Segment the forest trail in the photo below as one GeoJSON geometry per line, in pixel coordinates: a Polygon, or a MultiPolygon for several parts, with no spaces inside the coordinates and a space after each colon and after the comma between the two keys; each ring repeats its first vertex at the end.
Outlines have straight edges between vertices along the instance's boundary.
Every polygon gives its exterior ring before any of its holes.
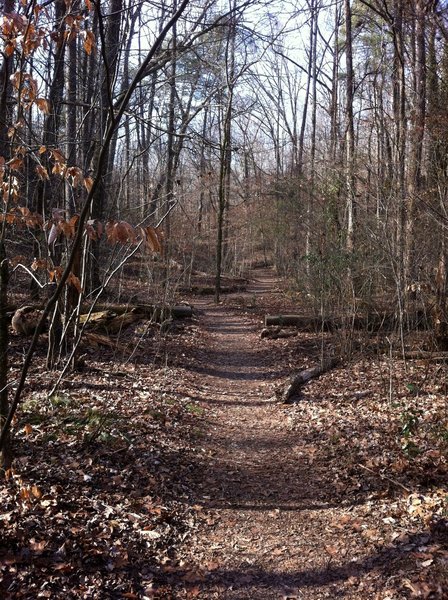
{"type": "MultiPolygon", "coordinates": [[[[288,407],[279,403],[274,396],[275,388],[290,372],[259,338],[260,325],[246,315],[236,313],[224,305],[217,306],[202,304],[201,326],[205,331],[205,344],[197,353],[194,364],[197,398],[204,410],[203,429],[198,436],[195,449],[196,457],[191,483],[195,490],[200,527],[184,551],[182,581],[191,587],[188,597],[265,600],[284,598],[304,598],[311,599],[340,597],[340,582],[349,579],[358,568],[356,564],[336,565],[331,550],[340,534],[328,525],[341,506],[335,503],[328,469],[313,452],[309,452],[300,432],[289,426],[288,407]]],[[[261,270],[251,284],[246,297],[256,296],[258,302],[263,302],[263,294],[276,288],[276,279],[269,270],[261,270]]],[[[343,597],[360,598],[358,591],[353,596],[348,591],[343,597]]]]}

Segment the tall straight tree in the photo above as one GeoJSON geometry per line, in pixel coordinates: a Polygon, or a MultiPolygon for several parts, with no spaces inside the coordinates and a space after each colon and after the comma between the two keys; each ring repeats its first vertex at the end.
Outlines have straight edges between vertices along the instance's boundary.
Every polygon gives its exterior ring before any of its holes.
{"type": "Polygon", "coordinates": [[[398,284],[398,290],[400,301],[400,315],[403,314],[404,291],[406,286],[405,281],[405,234],[406,212],[406,179],[405,175],[406,161],[406,139],[407,135],[406,102],[405,57],[403,22],[403,0],[394,0],[392,27],[394,56],[393,61],[393,106],[395,137],[394,150],[394,186],[397,203],[397,227],[396,238],[397,242],[398,284]]]}
{"type": "MultiPolygon", "coordinates": [[[[174,195],[175,163],[176,155],[174,145],[175,141],[176,101],[177,54],[177,28],[175,24],[172,33],[171,48],[172,54],[172,58],[169,76],[169,94],[168,117],[167,155],[166,179],[165,192],[167,213],[166,228],[167,236],[169,241],[171,220],[170,213],[174,203],[174,195]]],[[[174,0],[172,9],[175,13],[177,6],[177,0],[174,0]]]]}
{"type": "Polygon", "coordinates": [[[346,83],[345,116],[346,120],[345,129],[345,173],[346,195],[347,227],[346,225],[346,247],[348,252],[352,253],[354,249],[355,221],[355,145],[354,122],[353,110],[354,96],[353,46],[352,41],[352,13],[350,0],[344,0],[344,7],[346,38],[345,42],[346,67],[346,83]]]}
{"type": "MultiPolygon", "coordinates": [[[[318,23],[319,8],[316,0],[310,0],[311,21],[310,26],[310,30],[311,34],[310,39],[310,62],[308,82],[308,92],[309,90],[309,83],[311,79],[311,133],[310,156],[310,172],[309,176],[310,182],[307,204],[307,215],[305,253],[308,258],[311,254],[311,214],[315,190],[315,185],[316,139],[317,113],[317,45],[318,23]]],[[[307,274],[310,275],[310,262],[308,259],[307,264],[307,274]]]]}
{"type": "MultiPolygon", "coordinates": [[[[9,272],[5,245],[6,219],[1,222],[0,241],[0,425],[2,429],[9,413],[8,388],[8,360],[7,355],[9,338],[8,333],[7,299],[9,272]]],[[[3,59],[0,69],[0,162],[0,172],[5,162],[10,158],[10,141],[8,137],[8,129],[12,121],[12,116],[8,101],[11,91],[11,75],[13,68],[13,56],[4,49],[3,59]]],[[[2,470],[10,469],[12,456],[11,449],[11,441],[8,433],[1,449],[0,461],[2,470]]],[[[2,8],[5,15],[13,12],[15,4],[14,0],[4,0],[2,8]]]]}
{"type": "MultiPolygon", "coordinates": [[[[111,148],[113,144],[101,149],[100,142],[114,118],[114,87],[119,61],[121,24],[122,20],[123,0],[110,0],[108,7],[108,16],[106,20],[101,8],[103,8],[99,3],[94,6],[98,20],[98,27],[101,40],[101,54],[102,58],[100,76],[101,81],[100,102],[100,107],[96,140],[95,154],[93,158],[96,168],[101,155],[102,157],[99,184],[95,191],[92,203],[92,216],[97,219],[103,219],[110,175],[108,170],[111,160],[111,148]]],[[[94,241],[92,245],[93,260],[90,271],[91,281],[91,286],[94,290],[100,286],[99,257],[99,242],[94,241]]]]}
{"type": "Polygon", "coordinates": [[[218,191],[217,224],[216,263],[215,300],[218,304],[220,299],[223,255],[224,245],[224,233],[225,215],[229,200],[232,153],[232,125],[236,67],[235,62],[235,49],[236,27],[235,16],[232,14],[227,25],[227,36],[225,46],[225,87],[221,96],[222,100],[222,106],[220,150],[220,161],[218,191]]]}
{"type": "Polygon", "coordinates": [[[405,258],[404,267],[406,290],[416,277],[415,238],[416,203],[422,187],[422,169],[423,149],[426,121],[426,13],[428,3],[424,0],[414,0],[412,18],[415,31],[415,37],[412,41],[414,46],[411,54],[414,58],[413,63],[413,73],[414,87],[413,92],[409,156],[409,177],[405,231],[405,258]]]}

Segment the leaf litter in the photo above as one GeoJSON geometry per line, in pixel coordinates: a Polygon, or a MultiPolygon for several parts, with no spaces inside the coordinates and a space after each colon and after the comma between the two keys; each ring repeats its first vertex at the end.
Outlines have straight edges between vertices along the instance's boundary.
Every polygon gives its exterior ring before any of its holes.
{"type": "Polygon", "coordinates": [[[112,353],[93,351],[84,373],[70,375],[53,398],[46,397],[50,376],[36,364],[15,430],[17,457],[1,488],[0,592],[3,598],[261,598],[343,598],[386,600],[448,597],[448,531],[446,366],[422,361],[403,362],[378,352],[364,353],[306,385],[301,402],[288,406],[279,403],[275,393],[290,374],[316,363],[323,339],[309,332],[290,339],[260,340],[261,314],[288,302],[282,295],[263,292],[252,309],[231,300],[217,307],[202,302],[200,318],[179,335],[167,335],[155,349],[154,340],[142,341],[132,360],[118,366],[112,353]]]}

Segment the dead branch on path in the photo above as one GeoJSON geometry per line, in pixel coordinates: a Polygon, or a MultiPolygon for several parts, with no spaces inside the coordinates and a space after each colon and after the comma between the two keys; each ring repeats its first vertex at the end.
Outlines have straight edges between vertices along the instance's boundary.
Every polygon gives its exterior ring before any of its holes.
{"type": "Polygon", "coordinates": [[[330,358],[328,359],[324,359],[319,365],[301,371],[297,374],[292,376],[286,384],[282,396],[283,403],[292,403],[300,398],[301,387],[306,383],[312,379],[315,378],[337,366],[340,362],[340,358],[330,358]]]}

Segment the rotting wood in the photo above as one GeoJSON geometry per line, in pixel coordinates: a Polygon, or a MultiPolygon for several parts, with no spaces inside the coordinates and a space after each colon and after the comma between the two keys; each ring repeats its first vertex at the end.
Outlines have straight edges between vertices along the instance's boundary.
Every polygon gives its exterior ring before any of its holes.
{"type": "Polygon", "coordinates": [[[263,328],[260,334],[260,339],[278,339],[294,337],[298,335],[298,329],[292,330],[284,330],[279,327],[273,328],[263,328]]]}
{"type": "MultiPolygon", "coordinates": [[[[99,311],[91,314],[88,319],[87,328],[105,332],[108,334],[118,333],[137,321],[148,319],[155,323],[164,323],[167,321],[173,321],[173,319],[181,319],[191,317],[193,313],[192,307],[188,305],[180,305],[169,308],[159,307],[134,307],[125,312],[118,314],[112,310],[99,311]]],[[[86,314],[80,316],[80,323],[86,322],[88,315],[86,314]]]]}
{"type": "Polygon", "coordinates": [[[301,371],[297,374],[290,377],[284,388],[282,396],[282,401],[285,403],[292,403],[301,398],[300,395],[301,387],[310,380],[319,376],[337,366],[340,362],[340,358],[328,358],[330,359],[325,359],[319,364],[313,367],[301,371]]]}
{"type": "MultiPolygon", "coordinates": [[[[192,318],[194,310],[192,306],[188,304],[181,304],[170,307],[165,307],[156,305],[136,304],[97,304],[95,312],[110,311],[117,315],[127,313],[132,313],[144,316],[158,322],[162,321],[170,317],[178,319],[187,318],[192,318]]],[[[89,307],[85,306],[83,312],[87,313],[89,307]]]]}
{"type": "MultiPolygon", "coordinates": [[[[162,323],[169,319],[185,319],[193,316],[193,307],[189,305],[178,305],[171,307],[163,307],[151,305],[100,305],[98,310],[90,314],[86,313],[80,315],[80,323],[84,324],[88,320],[86,327],[90,330],[102,331],[108,334],[118,333],[132,324],[140,320],[147,319],[155,323],[162,323]]],[[[12,316],[11,324],[15,333],[29,336],[33,334],[42,311],[37,309],[33,306],[26,306],[17,310],[12,316]]]]}
{"type": "MultiPolygon", "coordinates": [[[[318,316],[307,316],[295,314],[277,315],[266,315],[264,322],[265,327],[276,326],[283,327],[287,326],[296,327],[302,331],[312,331],[317,332],[322,331],[331,332],[339,329],[362,330],[370,332],[385,331],[391,331],[396,327],[397,323],[395,314],[385,314],[376,313],[363,316],[361,315],[355,315],[337,316],[325,318],[318,316]]],[[[426,324],[417,313],[415,320],[417,329],[426,329],[426,324]]]]}
{"type": "Polygon", "coordinates": [[[191,318],[193,315],[193,307],[190,305],[176,305],[171,308],[171,315],[172,317],[177,319],[186,318],[191,318]]]}
{"type": "MultiPolygon", "coordinates": [[[[198,295],[203,296],[212,295],[215,293],[215,289],[211,286],[206,285],[204,286],[198,285],[194,285],[190,287],[183,287],[179,288],[179,293],[198,295]]],[[[234,285],[230,286],[221,286],[221,292],[225,294],[236,293],[240,293],[246,291],[246,285],[234,285]]]]}
{"type": "Polygon", "coordinates": [[[33,335],[42,314],[41,310],[37,309],[33,306],[25,306],[16,310],[12,317],[11,323],[13,331],[17,334],[23,334],[27,336],[33,335]]]}
{"type": "Polygon", "coordinates": [[[127,351],[127,346],[116,339],[113,339],[107,336],[94,333],[90,332],[86,332],[83,337],[84,337],[84,342],[88,342],[91,346],[104,346],[116,350],[123,352],[127,351]]]}
{"type": "Polygon", "coordinates": [[[325,330],[330,330],[333,326],[331,321],[322,319],[318,317],[309,317],[305,316],[288,314],[289,315],[266,315],[264,323],[265,327],[275,326],[280,327],[289,326],[293,326],[303,330],[312,330],[312,331],[324,329],[325,330]]]}
{"type": "MultiPolygon", "coordinates": [[[[411,360],[425,360],[429,361],[438,362],[448,361],[448,351],[433,351],[435,352],[427,351],[421,351],[406,351],[404,355],[404,359],[411,360]]],[[[403,353],[396,353],[396,359],[403,359],[403,353]]]]}

